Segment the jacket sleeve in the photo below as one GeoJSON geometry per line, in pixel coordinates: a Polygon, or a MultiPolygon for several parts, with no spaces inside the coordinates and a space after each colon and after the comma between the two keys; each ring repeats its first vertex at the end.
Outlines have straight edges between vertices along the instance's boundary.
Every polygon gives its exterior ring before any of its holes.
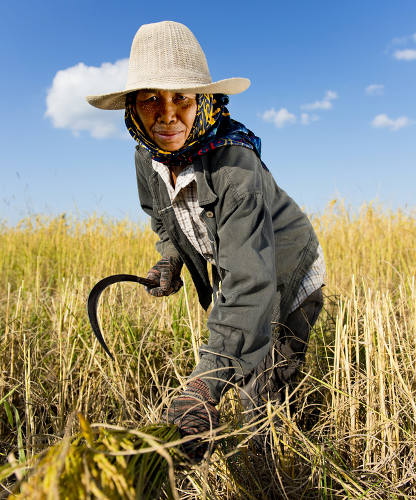
{"type": "Polygon", "coordinates": [[[147,165],[144,157],[136,151],[135,157],[136,173],[139,197],[141,207],[146,214],[150,216],[151,220],[151,229],[158,235],[159,239],[156,243],[156,248],[162,257],[171,257],[179,258],[179,253],[171,242],[160,218],[158,215],[156,210],[154,210],[153,199],[149,186],[148,181],[149,172],[145,173],[145,169],[152,168],[151,165],[147,165]]]}
{"type": "MultiPolygon", "coordinates": [[[[269,349],[271,336],[271,320],[273,305],[276,299],[276,280],[274,235],[271,215],[266,202],[261,184],[261,177],[252,166],[246,171],[236,166],[230,168],[224,167],[223,185],[218,187],[220,191],[218,204],[216,211],[218,240],[217,245],[218,252],[217,261],[221,269],[221,290],[215,302],[208,321],[210,333],[208,344],[200,347],[200,361],[191,376],[203,378],[209,386],[214,400],[219,401],[222,392],[230,387],[229,382],[237,382],[255,368],[266,355],[269,349]]],[[[252,154],[251,161],[257,162],[257,158],[252,154]]]]}

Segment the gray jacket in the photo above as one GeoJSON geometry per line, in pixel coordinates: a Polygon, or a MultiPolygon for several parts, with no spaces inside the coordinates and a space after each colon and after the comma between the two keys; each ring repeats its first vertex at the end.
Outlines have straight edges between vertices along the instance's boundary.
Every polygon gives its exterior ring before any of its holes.
{"type": "MultiPolygon", "coordinates": [[[[271,316],[276,317],[276,308],[280,308],[280,322],[285,320],[303,277],[317,256],[318,240],[308,219],[298,206],[275,182],[272,176],[252,150],[239,146],[225,146],[199,157],[194,161],[199,205],[205,210],[200,215],[207,228],[216,264],[213,268],[215,299],[207,324],[210,332],[208,343],[200,347],[200,361],[191,375],[203,378],[209,386],[214,399],[218,401],[228,382],[237,383],[254,369],[268,353],[271,337],[271,316]]],[[[176,219],[165,184],[152,167],[150,154],[138,145],[135,157],[140,202],[143,209],[151,218],[152,229],[159,235],[157,249],[163,257],[180,257],[188,268],[195,284],[201,305],[207,309],[211,302],[213,290],[209,278],[205,259],[196,251],[182,231],[176,219]]]]}

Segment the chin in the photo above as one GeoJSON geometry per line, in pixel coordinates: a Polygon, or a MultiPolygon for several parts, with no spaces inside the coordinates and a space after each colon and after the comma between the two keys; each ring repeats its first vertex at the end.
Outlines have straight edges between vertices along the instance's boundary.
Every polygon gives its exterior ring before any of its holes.
{"type": "Polygon", "coordinates": [[[159,147],[165,151],[172,152],[177,151],[183,147],[184,143],[180,144],[158,144],[159,147]]]}

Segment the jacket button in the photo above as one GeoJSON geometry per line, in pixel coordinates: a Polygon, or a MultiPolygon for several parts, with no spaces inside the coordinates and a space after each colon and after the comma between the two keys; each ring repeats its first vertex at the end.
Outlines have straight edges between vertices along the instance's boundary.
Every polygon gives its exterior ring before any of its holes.
{"type": "Polygon", "coordinates": [[[206,211],[206,215],[208,218],[212,218],[214,217],[214,213],[211,211],[206,211]]]}

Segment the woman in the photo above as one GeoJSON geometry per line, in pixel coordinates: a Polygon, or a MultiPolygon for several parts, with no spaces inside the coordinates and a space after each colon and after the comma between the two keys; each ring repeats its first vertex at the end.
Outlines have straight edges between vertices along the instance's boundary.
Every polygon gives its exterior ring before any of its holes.
{"type": "MultiPolygon", "coordinates": [[[[168,419],[179,427],[185,436],[216,429],[220,417],[216,408],[222,394],[233,385],[240,387],[241,399],[248,418],[257,415],[267,398],[281,401],[304,357],[310,330],[322,307],[322,287],[325,268],[322,252],[310,222],[292,199],[278,187],[260,157],[260,140],[242,124],[231,119],[225,106],[229,100],[225,94],[235,94],[246,90],[251,82],[245,78],[233,78],[212,82],[204,53],[190,30],[182,24],[168,21],[141,26],[132,42],[126,90],[87,98],[89,103],[102,109],[125,109],[125,120],[128,130],[137,143],[135,157],[139,195],[142,208],[151,218],[152,229],[160,236],[156,247],[162,257],[146,275],[155,284],[146,289],[156,298],[177,292],[182,285],[180,274],[183,263],[187,266],[196,287],[201,305],[207,310],[214,292],[214,304],[208,319],[209,341],[200,347],[200,361],[190,375],[185,391],[173,401],[167,413],[168,419]],[[213,284],[208,280],[207,263],[212,264],[213,284]]],[[[205,448],[195,439],[189,453],[196,459],[201,458],[205,448]]]]}

